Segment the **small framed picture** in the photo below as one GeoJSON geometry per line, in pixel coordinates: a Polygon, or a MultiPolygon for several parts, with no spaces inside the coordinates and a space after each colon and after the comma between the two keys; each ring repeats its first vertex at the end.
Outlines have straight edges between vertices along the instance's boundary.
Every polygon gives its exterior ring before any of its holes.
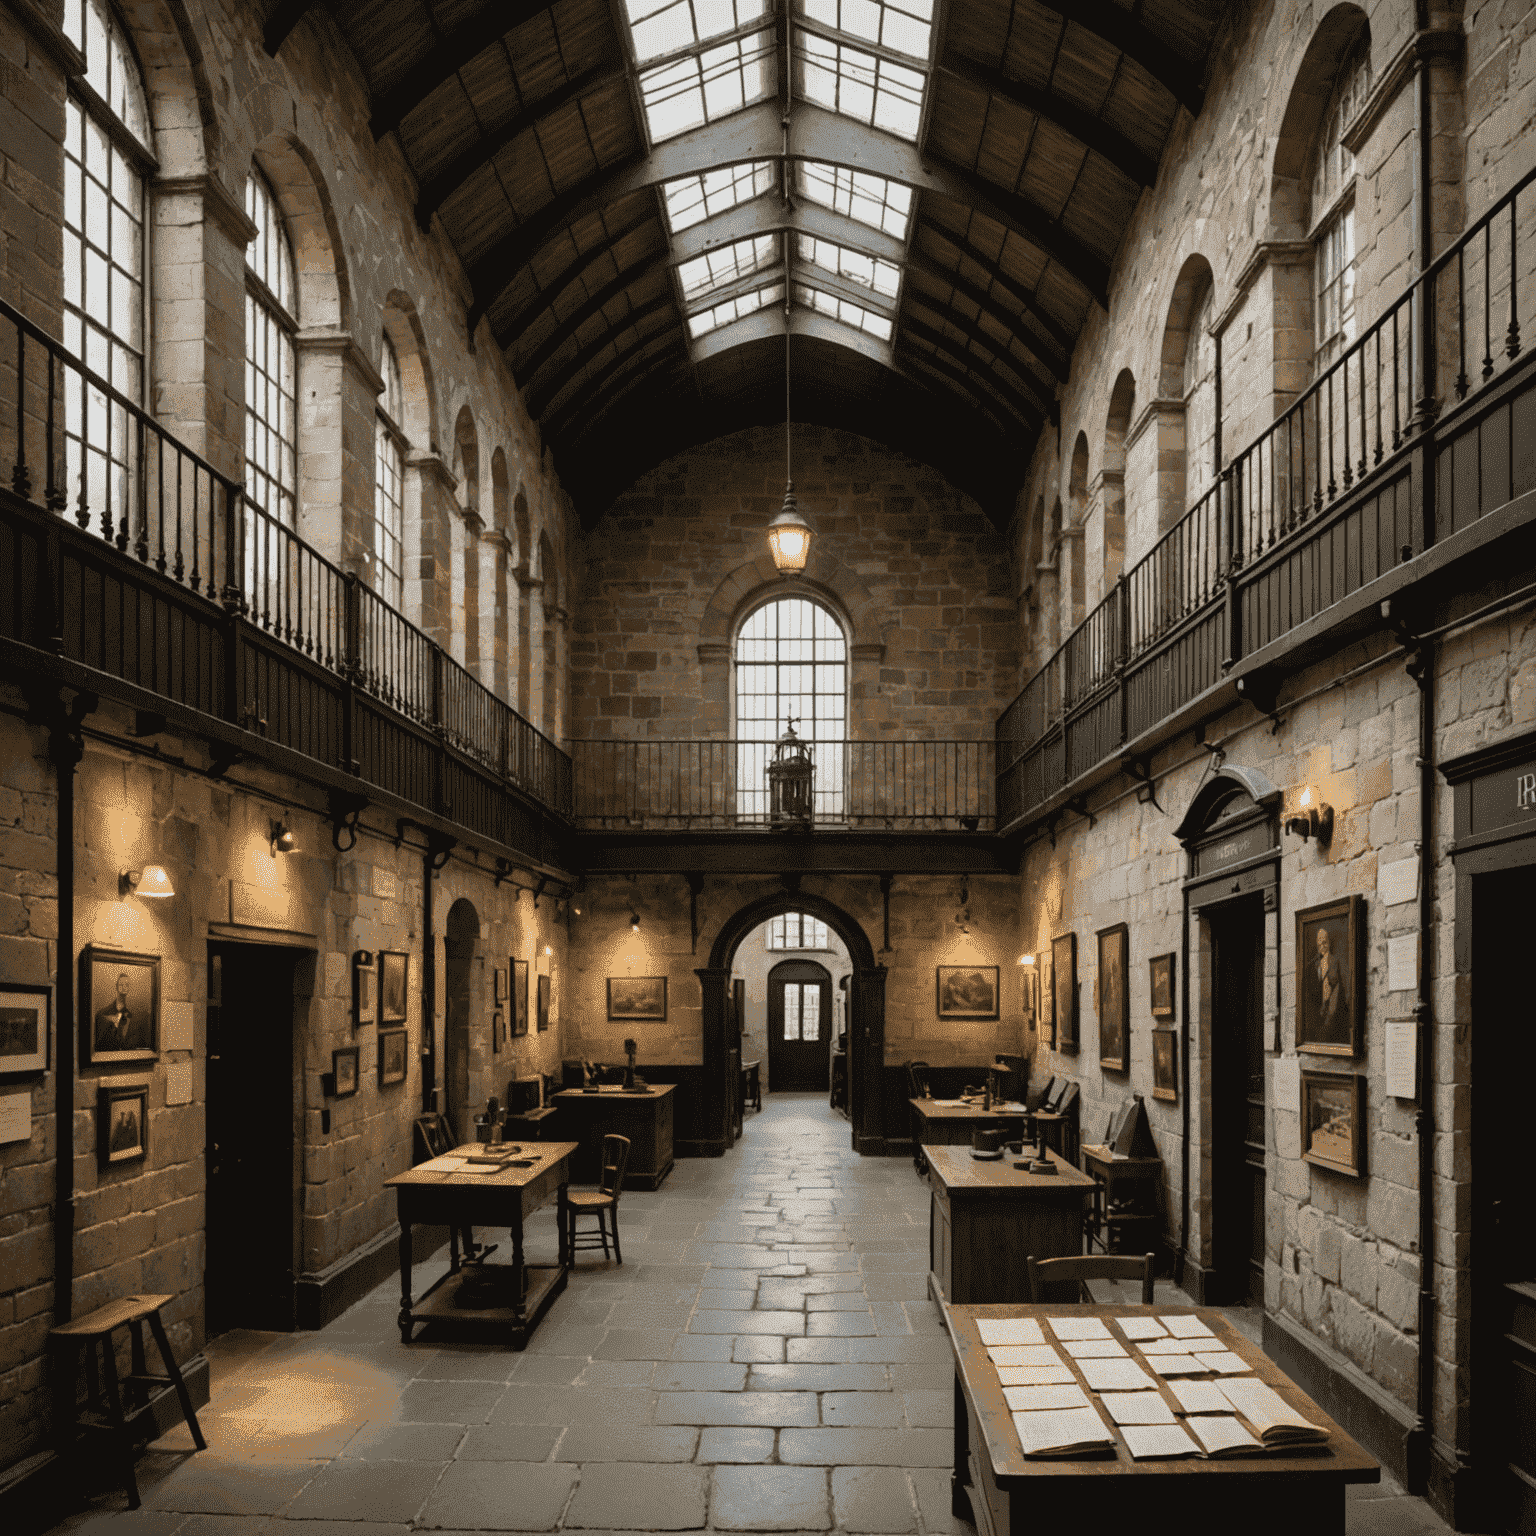
{"type": "Polygon", "coordinates": [[[999,968],[995,966],[937,966],[936,971],[936,1009],[938,1019],[963,1020],[995,1020],[999,1018],[999,968]]]}
{"type": "Polygon", "coordinates": [[[406,1020],[410,954],[401,952],[379,952],[379,1020],[382,1025],[403,1024],[406,1020]]]}
{"type": "Polygon", "coordinates": [[[1039,986],[1040,1002],[1040,1027],[1042,1043],[1048,1047],[1055,1047],[1057,1037],[1055,1014],[1054,983],[1054,972],[1046,970],[1046,959],[1042,956],[1039,986]]]}
{"type": "Polygon", "coordinates": [[[500,1008],[492,1012],[491,1021],[491,1041],[493,1053],[501,1053],[505,1032],[505,1014],[500,1008]]]}
{"type": "Polygon", "coordinates": [[[1154,1018],[1164,1020],[1176,1019],[1175,989],[1177,957],[1175,951],[1149,958],[1150,988],[1150,1012],[1154,1018]]]}
{"type": "Polygon", "coordinates": [[[1076,932],[1069,932],[1052,939],[1052,959],[1056,1046],[1061,1051],[1075,1053],[1078,1048],[1078,996],[1076,970],[1076,932]]]}
{"type": "Polygon", "coordinates": [[[511,959],[512,1006],[511,1033],[513,1037],[526,1036],[529,1032],[529,961],[515,959],[511,959]]]}
{"type": "Polygon", "coordinates": [[[101,1167],[142,1160],[147,1157],[148,1123],[148,1083],[130,1085],[112,1085],[101,1087],[98,1096],[98,1154],[101,1167]]]}
{"type": "Polygon", "coordinates": [[[0,987],[0,1078],[26,1074],[46,1073],[50,1065],[51,1017],[51,988],[45,985],[11,984],[0,987]]]}
{"type": "Polygon", "coordinates": [[[360,1048],[355,1046],[332,1050],[332,1072],[334,1084],[334,1096],[338,1098],[351,1096],[357,1092],[359,1084],[359,1072],[360,1048]]]}
{"type": "Polygon", "coordinates": [[[352,957],[353,973],[353,1018],[354,1028],[373,1027],[377,1022],[377,1004],[376,975],[373,952],[359,949],[352,957]]]}
{"type": "Polygon", "coordinates": [[[550,1021],[551,977],[547,974],[540,974],[537,979],[537,1031],[542,1032],[549,1030],[550,1021]]]}
{"type": "Polygon", "coordinates": [[[607,1018],[613,1020],[665,1021],[668,1013],[667,980],[665,976],[643,977],[607,977],[607,1018]]]}
{"type": "Polygon", "coordinates": [[[1363,1137],[1365,1078],[1356,1074],[1303,1070],[1301,1074],[1301,1116],[1304,1160],[1356,1178],[1364,1174],[1363,1137]]]}
{"type": "Polygon", "coordinates": [[[504,968],[494,968],[494,1002],[499,1005],[507,1002],[508,988],[508,971],[504,968]]]}
{"type": "Polygon", "coordinates": [[[160,956],[138,954],[87,944],[80,956],[80,982],[81,1064],[94,1066],[153,1061],[158,1055],[160,999],[160,956]]]}
{"type": "Polygon", "coordinates": [[[1153,1074],[1153,1099],[1169,1101],[1176,1101],[1178,1097],[1177,1064],[1177,1031],[1171,1028],[1156,1028],[1151,1031],[1153,1074]]]}
{"type": "Polygon", "coordinates": [[[1128,994],[1128,926],[1119,924],[1097,932],[1098,950],[1098,969],[1097,980],[1100,1060],[1101,1068],[1128,1073],[1130,1065],[1128,994]]]}
{"type": "Polygon", "coordinates": [[[1296,912],[1296,1045],[1299,1050],[1350,1057],[1358,1056],[1361,1050],[1364,967],[1361,960],[1364,931],[1364,898],[1356,894],[1340,900],[1296,912]]]}
{"type": "Polygon", "coordinates": [[[407,1031],[403,1029],[380,1030],[378,1037],[378,1077],[381,1086],[404,1082],[407,1069],[407,1031]]]}

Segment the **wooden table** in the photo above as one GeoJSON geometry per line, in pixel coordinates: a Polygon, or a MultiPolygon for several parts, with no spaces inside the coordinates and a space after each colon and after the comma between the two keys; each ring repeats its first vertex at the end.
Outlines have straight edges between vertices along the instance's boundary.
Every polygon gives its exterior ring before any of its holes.
{"type": "Polygon", "coordinates": [[[396,1191],[400,1231],[401,1307],[398,1319],[402,1341],[409,1344],[415,1323],[448,1322],[505,1334],[514,1348],[522,1349],[545,1312],[565,1287],[569,1268],[564,1207],[569,1158],[578,1149],[573,1142],[547,1142],[525,1147],[529,1165],[480,1174],[445,1171],[443,1163],[486,1150],[478,1141],[458,1145],[446,1158],[433,1159],[384,1182],[396,1191]],[[449,1225],[451,1270],[413,1304],[411,1292],[412,1252],[411,1227],[416,1223],[449,1225]],[[559,1200],[559,1250],[555,1265],[525,1263],[523,1221],[552,1198],[559,1200]],[[461,1265],[457,1230],[474,1225],[505,1227],[511,1232],[512,1263],[461,1265]],[[463,1305],[473,1297],[477,1305],[463,1305]]]}
{"type": "Polygon", "coordinates": [[[1380,1466],[1263,1354],[1214,1310],[1172,1306],[1100,1305],[1071,1307],[1071,1315],[1103,1318],[1194,1313],[1267,1384],[1313,1423],[1330,1430],[1328,1448],[1215,1460],[1133,1461],[1118,1438],[1113,1455],[1060,1460],[1023,1457],[999,1380],[976,1331],[976,1317],[1045,1317],[1065,1310],[1048,1302],[1041,1305],[943,1306],[956,1364],[953,1497],[954,1515],[974,1520],[979,1536],[1024,1536],[1025,1530],[1069,1530],[1086,1520],[1124,1530],[1242,1531],[1242,1536],[1344,1536],[1345,1484],[1379,1482],[1380,1466]]]}
{"type": "Polygon", "coordinates": [[[971,1145],[974,1132],[979,1128],[1000,1128],[1008,1141],[1021,1139],[1027,1109],[1023,1103],[996,1101],[988,1111],[981,1108],[981,1101],[913,1098],[909,1100],[913,1114],[914,1166],[923,1172],[922,1147],[927,1146],[950,1145],[971,1145]]]}
{"type": "MultiPolygon", "coordinates": [[[[1095,1181],[1053,1154],[1047,1154],[1058,1171],[1050,1176],[1018,1171],[1010,1154],[999,1160],[973,1159],[968,1146],[930,1146],[922,1148],[930,1187],[930,1293],[941,1303],[1027,1302],[1029,1294],[1026,1258],[1072,1257],[1081,1253],[1084,1209],[1097,1189],[1095,1181]]],[[[1060,1301],[1076,1302],[1076,1284],[1063,1285],[1060,1301]]]]}
{"type": "Polygon", "coordinates": [[[627,1136],[631,1144],[624,1188],[656,1190],[673,1167],[674,1084],[658,1084],[640,1092],[627,1092],[618,1086],[602,1086],[596,1094],[580,1089],[563,1090],[554,1096],[554,1102],[560,1109],[560,1132],[578,1139],[579,1147],[572,1161],[571,1181],[578,1183],[596,1183],[600,1175],[603,1137],[609,1133],[627,1136]]]}
{"type": "Polygon", "coordinates": [[[1160,1223],[1157,1207],[1157,1191],[1163,1176],[1162,1160],[1158,1157],[1144,1158],[1112,1153],[1108,1146],[1084,1144],[1080,1150],[1088,1172],[1099,1185],[1089,1222],[1090,1230],[1106,1252],[1145,1253],[1156,1246],[1160,1223]],[[1139,1187],[1152,1184],[1144,1210],[1115,1212],[1112,1208],[1117,1198],[1117,1188],[1127,1185],[1139,1187]]]}

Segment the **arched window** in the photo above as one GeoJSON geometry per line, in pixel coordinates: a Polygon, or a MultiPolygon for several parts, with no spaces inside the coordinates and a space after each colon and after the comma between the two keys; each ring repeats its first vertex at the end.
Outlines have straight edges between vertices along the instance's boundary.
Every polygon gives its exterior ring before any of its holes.
{"type": "Polygon", "coordinates": [[[295,337],[296,275],[292,247],[272,188],[261,170],[253,166],[246,183],[246,211],[258,231],[246,254],[246,414],[245,455],[248,496],[271,517],[291,529],[297,528],[296,459],[297,450],[295,337]]]}
{"type": "Polygon", "coordinates": [[[1356,257],[1355,241],[1354,156],[1343,140],[1344,133],[1361,107],[1370,88],[1369,31],[1364,29],[1340,67],[1324,118],[1311,180],[1311,218],[1315,257],[1315,365],[1319,372],[1349,346],[1356,336],[1355,307],[1356,257]]]}
{"type": "Polygon", "coordinates": [[[812,743],[815,764],[814,811],[818,819],[837,819],[842,815],[844,795],[844,741],[846,737],[846,640],[841,626],[829,610],[805,597],[774,599],[751,612],[740,628],[735,650],[738,816],[766,820],[769,810],[767,771],[775,743],[792,717],[799,737],[812,743]]]}
{"type": "Polygon", "coordinates": [[[772,951],[825,950],[829,948],[827,924],[804,913],[790,912],[771,919],[767,926],[767,948],[772,951]]]}
{"type": "MultiPolygon", "coordinates": [[[[141,75],[120,20],[105,0],[65,0],[64,31],[87,58],[83,82],[72,81],[66,105],[63,218],[63,338],[66,346],[88,367],[137,404],[144,395],[146,231],[146,179],[154,168],[149,120],[141,75]]],[[[136,433],[128,431],[125,415],[103,392],[74,381],[66,389],[67,485],[105,518],[126,517],[135,471],[136,433]]]]}
{"type": "Polygon", "coordinates": [[[403,384],[396,350],[387,336],[383,339],[380,371],[386,385],[376,410],[375,459],[374,565],[373,587],[377,594],[398,611],[404,608],[403,534],[404,435],[399,424],[403,414],[403,384]]]}

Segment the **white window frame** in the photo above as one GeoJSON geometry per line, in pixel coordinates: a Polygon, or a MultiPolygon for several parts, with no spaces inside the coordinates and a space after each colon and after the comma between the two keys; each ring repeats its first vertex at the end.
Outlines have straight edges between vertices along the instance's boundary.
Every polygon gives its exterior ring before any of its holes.
{"type": "Polygon", "coordinates": [[[397,420],[403,409],[403,384],[396,349],[386,334],[381,348],[380,373],[386,387],[376,406],[373,580],[371,584],[376,594],[398,612],[404,612],[404,504],[406,437],[397,420]]]}

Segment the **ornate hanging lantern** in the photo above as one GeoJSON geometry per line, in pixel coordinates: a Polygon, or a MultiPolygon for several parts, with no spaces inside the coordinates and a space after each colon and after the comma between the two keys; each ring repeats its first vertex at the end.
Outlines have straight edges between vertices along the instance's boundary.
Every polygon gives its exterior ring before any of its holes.
{"type": "Polygon", "coordinates": [[[784,734],[778,740],[773,758],[768,767],[771,826],[778,828],[810,828],[813,820],[814,763],[809,744],[797,736],[791,716],[784,734]]]}

